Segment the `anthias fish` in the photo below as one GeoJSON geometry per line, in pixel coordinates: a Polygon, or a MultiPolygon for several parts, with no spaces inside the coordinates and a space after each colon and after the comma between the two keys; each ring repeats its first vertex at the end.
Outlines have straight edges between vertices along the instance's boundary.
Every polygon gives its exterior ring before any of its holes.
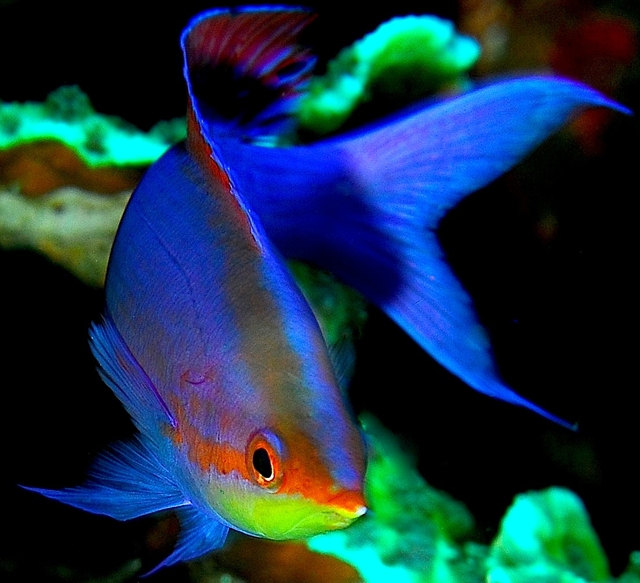
{"type": "Polygon", "coordinates": [[[366,456],[360,432],[348,410],[318,324],[283,262],[282,256],[307,260],[334,273],[384,310],[439,362],[479,391],[558,419],[516,394],[500,380],[486,336],[473,311],[472,302],[446,264],[434,232],[441,217],[462,198],[505,172],[580,108],[595,106],[625,109],[588,87],[562,79],[529,77],[500,82],[337,139],[292,148],[265,148],[251,143],[259,136],[283,130],[313,65],[313,56],[297,44],[297,36],[313,17],[302,9],[247,8],[206,12],[193,20],[182,35],[189,103],[187,143],[176,146],[152,166],[132,196],[115,239],[107,276],[105,320],[91,328],[91,344],[103,377],[132,417],[139,432],[133,441],[118,444],[97,459],[88,483],[59,491],[35,489],[42,494],[86,510],[125,520],[160,510],[176,509],[182,528],[175,550],[159,566],[196,557],[222,545],[229,528],[273,539],[296,538],[346,526],[365,512],[363,489],[366,456]]]}

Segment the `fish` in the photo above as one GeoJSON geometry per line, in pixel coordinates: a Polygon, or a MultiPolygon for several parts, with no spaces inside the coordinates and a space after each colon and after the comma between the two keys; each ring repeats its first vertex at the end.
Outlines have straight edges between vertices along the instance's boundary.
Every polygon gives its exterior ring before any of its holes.
{"type": "Polygon", "coordinates": [[[210,10],[195,17],[183,32],[184,73],[188,91],[187,137],[152,165],[132,195],[118,229],[106,276],[104,318],[90,328],[90,343],[101,376],[129,413],[138,432],[131,440],[117,443],[96,458],[86,483],[60,490],[27,488],[83,510],[124,520],[164,510],[175,510],[182,526],[174,550],[151,571],[202,555],[223,545],[229,529],[278,540],[303,537],[347,526],[365,513],[366,446],[340,385],[340,364],[330,353],[312,311],[286,266],[285,258],[301,259],[331,272],[381,308],[441,364],[478,391],[534,411],[561,424],[569,425],[516,393],[500,379],[487,336],[475,315],[471,299],[446,263],[435,232],[438,222],[455,203],[505,172],[581,108],[599,106],[626,112],[624,107],[580,83],[552,77],[526,77],[496,82],[460,96],[427,105],[349,134],[301,146],[271,148],[258,144],[261,137],[290,131],[294,112],[313,68],[314,57],[297,39],[314,15],[301,8],[248,7],[210,10]]]}

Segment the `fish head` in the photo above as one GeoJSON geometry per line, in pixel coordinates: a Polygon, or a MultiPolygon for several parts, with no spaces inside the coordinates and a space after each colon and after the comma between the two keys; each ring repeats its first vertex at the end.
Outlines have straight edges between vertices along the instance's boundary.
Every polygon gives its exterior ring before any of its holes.
{"type": "Polygon", "coordinates": [[[307,431],[281,431],[268,427],[251,432],[240,455],[234,455],[233,467],[228,465],[222,472],[219,465],[211,472],[206,495],[210,506],[235,529],[250,534],[276,540],[296,539],[346,527],[366,512],[363,490],[365,463],[364,445],[358,429],[354,425],[347,443],[335,443],[330,452],[307,431]]]}

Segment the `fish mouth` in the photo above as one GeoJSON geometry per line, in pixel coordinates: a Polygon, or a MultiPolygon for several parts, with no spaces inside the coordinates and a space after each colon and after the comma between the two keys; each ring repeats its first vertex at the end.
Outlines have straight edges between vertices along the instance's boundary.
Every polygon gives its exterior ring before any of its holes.
{"type": "Polygon", "coordinates": [[[303,517],[296,521],[282,534],[282,538],[288,539],[304,537],[325,532],[342,529],[348,527],[358,518],[367,513],[367,507],[362,493],[358,491],[342,491],[329,499],[319,508],[317,512],[303,517]]]}
{"type": "Polygon", "coordinates": [[[363,494],[359,491],[348,490],[339,493],[328,500],[327,504],[333,512],[351,520],[354,520],[366,513],[367,509],[363,494]]]}
{"type": "Polygon", "coordinates": [[[292,495],[270,496],[251,501],[248,507],[244,506],[244,514],[238,519],[229,521],[237,528],[251,534],[275,540],[289,540],[306,538],[330,531],[346,528],[367,511],[362,493],[356,490],[335,490],[319,502],[305,497],[298,493],[292,495]]]}
{"type": "Polygon", "coordinates": [[[351,525],[356,519],[364,514],[368,510],[364,506],[354,511],[346,510],[339,508],[329,508],[310,516],[305,516],[290,526],[282,535],[283,540],[303,538],[330,531],[343,529],[351,525]]]}

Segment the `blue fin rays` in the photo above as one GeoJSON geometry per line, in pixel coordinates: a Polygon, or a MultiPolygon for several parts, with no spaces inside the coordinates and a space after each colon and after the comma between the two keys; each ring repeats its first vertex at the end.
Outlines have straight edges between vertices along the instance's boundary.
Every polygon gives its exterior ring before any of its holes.
{"type": "Polygon", "coordinates": [[[181,530],[173,552],[150,571],[145,574],[149,575],[164,567],[172,565],[181,561],[185,561],[199,557],[222,546],[226,539],[229,528],[192,506],[183,506],[177,510],[178,518],[180,522],[181,530]]]}
{"type": "Polygon", "coordinates": [[[302,89],[308,80],[315,61],[311,53],[296,43],[297,36],[316,16],[310,12],[301,8],[273,7],[266,6],[225,10],[216,10],[201,14],[190,23],[183,33],[181,42],[185,58],[185,77],[191,101],[200,123],[218,135],[226,125],[237,135],[254,136],[285,132],[290,126],[290,117],[302,89]]]}
{"type": "Polygon", "coordinates": [[[25,488],[70,505],[93,513],[106,515],[119,520],[127,520],[158,511],[179,507],[187,504],[187,500],[174,483],[168,470],[161,464],[144,438],[139,438],[131,442],[123,442],[115,444],[96,459],[89,473],[90,478],[84,485],[60,490],[33,488],[25,488]]]}
{"type": "Polygon", "coordinates": [[[552,77],[532,77],[499,82],[369,129],[309,146],[275,150],[248,145],[227,138],[220,149],[240,189],[247,194],[248,204],[258,212],[266,231],[286,256],[307,260],[327,269],[378,305],[438,361],[471,386],[488,395],[529,408],[565,426],[569,425],[513,392],[499,378],[486,333],[476,317],[472,301],[449,268],[434,232],[445,213],[465,196],[486,185],[512,167],[580,109],[595,106],[609,107],[627,113],[626,109],[582,84],[552,77]]]}

